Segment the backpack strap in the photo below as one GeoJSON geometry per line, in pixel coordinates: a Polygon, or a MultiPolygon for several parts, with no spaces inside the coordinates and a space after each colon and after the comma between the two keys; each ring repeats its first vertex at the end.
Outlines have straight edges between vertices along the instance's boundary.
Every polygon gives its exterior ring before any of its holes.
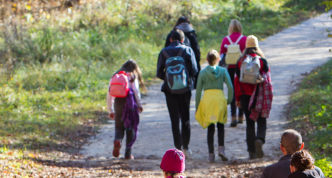
{"type": "Polygon", "coordinates": [[[234,44],[232,40],[231,40],[229,36],[226,36],[226,37],[229,41],[232,46],[234,44]]]}
{"type": "Polygon", "coordinates": [[[162,52],[168,60],[168,58],[170,58],[169,54],[167,53],[165,49],[163,49],[162,52]]]}
{"type": "Polygon", "coordinates": [[[183,48],[180,48],[179,52],[177,56],[181,56],[184,50],[183,48]]]}
{"type": "Polygon", "coordinates": [[[238,44],[238,43],[243,37],[243,35],[241,35],[234,44],[238,44]]]}

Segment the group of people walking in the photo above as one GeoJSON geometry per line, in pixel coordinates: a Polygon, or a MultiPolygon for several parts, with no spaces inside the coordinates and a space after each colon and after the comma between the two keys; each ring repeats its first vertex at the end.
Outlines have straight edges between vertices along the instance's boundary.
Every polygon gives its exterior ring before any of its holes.
{"type": "MultiPolygon", "coordinates": [[[[222,40],[220,51],[212,50],[208,52],[206,59],[209,65],[201,71],[200,63],[201,55],[196,33],[188,18],[180,17],[166,39],[165,47],[159,52],[156,76],[164,82],[161,89],[165,96],[170,118],[175,148],[168,154],[179,155],[177,159],[184,162],[184,158],[190,157],[192,152],[189,148],[191,134],[190,123],[190,102],[192,94],[192,90],[196,89],[196,112],[195,117],[203,128],[207,128],[208,162],[214,162],[215,158],[214,149],[214,137],[215,129],[217,125],[218,145],[218,154],[224,162],[229,160],[225,152],[224,137],[227,120],[227,105],[230,104],[232,120],[229,126],[233,127],[246,121],[246,133],[247,149],[250,159],[260,158],[264,157],[263,146],[265,142],[267,125],[266,120],[269,116],[273,97],[270,69],[262,51],[255,36],[251,35],[247,37],[243,35],[242,24],[237,20],[231,20],[228,31],[229,35],[222,40]],[[224,94],[224,82],[229,92],[226,98],[224,94]],[[257,134],[255,128],[257,122],[257,134]]],[[[115,134],[113,156],[117,158],[120,154],[121,142],[126,131],[126,142],[125,159],[135,159],[131,153],[131,148],[136,139],[139,121],[139,113],[143,111],[140,99],[140,87],[145,90],[145,86],[142,78],[140,69],[134,60],[128,60],[111,78],[107,95],[107,104],[111,119],[115,119],[115,134]]]]}

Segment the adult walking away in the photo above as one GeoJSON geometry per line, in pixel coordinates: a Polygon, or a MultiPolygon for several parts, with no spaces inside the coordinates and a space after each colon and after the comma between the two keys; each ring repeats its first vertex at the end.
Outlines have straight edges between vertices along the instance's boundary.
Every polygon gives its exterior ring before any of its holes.
{"type": "Polygon", "coordinates": [[[228,158],[226,157],[224,143],[224,125],[227,121],[227,105],[230,104],[233,98],[233,87],[230,78],[226,69],[218,66],[220,59],[219,53],[215,50],[211,50],[207,56],[207,60],[209,64],[206,68],[201,71],[199,75],[198,80],[196,95],[196,119],[201,125],[204,129],[208,127],[207,139],[208,139],[209,158],[208,159],[209,162],[214,162],[215,158],[214,151],[214,141],[215,125],[217,125],[218,131],[218,154],[223,161],[228,161],[228,158]],[[223,88],[224,83],[226,83],[228,90],[228,95],[227,100],[224,95],[223,88]],[[201,98],[202,90],[204,90],[204,94],[202,100],[201,98]]]}
{"type": "MultiPolygon", "coordinates": [[[[229,35],[225,37],[222,41],[221,45],[220,52],[221,57],[225,59],[227,55],[227,64],[225,60],[221,61],[220,65],[225,66],[230,76],[231,81],[234,87],[235,69],[235,68],[237,61],[243,52],[244,51],[247,37],[243,35],[243,31],[241,23],[238,20],[234,19],[230,21],[228,32],[229,35]],[[235,49],[234,54],[228,53],[233,51],[229,51],[228,52],[228,48],[231,44],[232,45],[230,50],[231,50],[235,49]],[[233,63],[231,58],[234,58],[233,63]]],[[[235,102],[235,93],[233,92],[234,94],[233,99],[231,103],[231,114],[232,118],[231,127],[235,127],[238,123],[242,124],[244,119],[243,110],[240,108],[238,108],[238,116],[237,113],[237,108],[235,102]]]]}
{"type": "Polygon", "coordinates": [[[236,104],[239,108],[243,108],[246,118],[246,137],[249,154],[250,159],[261,158],[264,156],[263,149],[263,144],[265,143],[266,131],[267,123],[266,125],[266,120],[269,116],[272,104],[272,100],[273,96],[272,91],[272,85],[270,75],[270,71],[267,60],[264,59],[264,55],[260,49],[257,38],[254,35],[248,36],[246,43],[246,48],[242,56],[238,61],[236,68],[235,88],[236,104]],[[256,135],[255,126],[255,122],[257,122],[257,137],[256,135]]]}
{"type": "Polygon", "coordinates": [[[194,87],[196,88],[197,82],[198,74],[200,71],[201,70],[200,63],[201,56],[200,47],[198,43],[197,36],[193,27],[188,18],[184,16],[181,16],[176,23],[172,30],[168,35],[166,39],[165,47],[169,46],[171,37],[172,34],[174,30],[178,29],[184,32],[185,36],[184,42],[183,42],[186,46],[191,47],[194,52],[196,61],[197,69],[198,67],[198,72],[196,76],[195,77],[195,83],[194,87]]]}
{"type": "Polygon", "coordinates": [[[175,146],[177,149],[182,150],[187,157],[191,154],[191,152],[188,147],[190,140],[190,108],[191,90],[193,90],[193,79],[196,75],[198,71],[196,64],[195,54],[191,48],[184,45],[183,46],[184,34],[182,31],[177,29],[178,30],[173,31],[171,38],[171,44],[167,47],[161,50],[158,58],[157,71],[156,76],[164,81],[162,86],[161,91],[165,93],[166,100],[172,126],[173,137],[175,146]],[[180,133],[179,122],[181,116],[181,122],[182,130],[180,133]]]}
{"type": "MultiPolygon", "coordinates": [[[[302,138],[300,133],[295,130],[291,129],[288,129],[282,134],[280,144],[280,149],[282,152],[284,156],[280,158],[278,162],[269,166],[266,167],[263,172],[261,176],[261,178],[286,178],[290,176],[291,174],[291,169],[290,169],[292,157],[293,154],[303,149],[304,147],[304,143],[302,142],[302,138]]],[[[318,173],[320,178],[326,178],[320,168],[314,166],[314,170],[318,173]]],[[[293,160],[293,166],[295,161],[296,160],[293,160]]]]}

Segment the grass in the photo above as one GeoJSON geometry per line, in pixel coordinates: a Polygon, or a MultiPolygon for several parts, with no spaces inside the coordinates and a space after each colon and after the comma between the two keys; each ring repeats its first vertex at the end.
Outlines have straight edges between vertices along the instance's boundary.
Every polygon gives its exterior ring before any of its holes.
{"type": "Polygon", "coordinates": [[[183,0],[160,1],[156,0],[128,0],[124,1],[112,0],[105,0],[98,3],[92,3],[72,8],[68,8],[63,11],[35,11],[33,4],[20,6],[9,3],[2,4],[8,7],[4,14],[14,14],[10,17],[3,16],[0,37],[0,128],[0,145],[6,145],[12,147],[35,149],[78,149],[88,136],[95,134],[98,129],[94,124],[104,122],[107,118],[106,103],[105,98],[108,82],[112,73],[119,68],[124,61],[131,58],[136,60],[142,69],[146,83],[154,80],[157,57],[159,52],[163,47],[166,36],[180,15],[189,15],[196,31],[203,56],[212,48],[219,49],[222,38],[226,35],[230,20],[234,18],[240,20],[244,29],[244,35],[254,34],[262,40],[267,36],[272,35],[289,26],[297,23],[316,14],[324,0],[313,0],[309,2],[305,0],[254,0],[250,1],[242,0],[225,0],[221,1],[211,0],[195,0],[191,1],[183,0]],[[25,7],[23,15],[14,16],[19,7],[25,7]]]}
{"type": "Polygon", "coordinates": [[[332,59],[323,66],[316,69],[305,78],[300,85],[300,89],[292,94],[290,102],[291,107],[289,116],[293,119],[293,123],[296,129],[301,130],[302,134],[305,135],[305,142],[310,150],[318,161],[316,161],[316,165],[322,169],[326,177],[332,177],[332,140],[331,136],[332,130],[332,81],[332,59]]]}

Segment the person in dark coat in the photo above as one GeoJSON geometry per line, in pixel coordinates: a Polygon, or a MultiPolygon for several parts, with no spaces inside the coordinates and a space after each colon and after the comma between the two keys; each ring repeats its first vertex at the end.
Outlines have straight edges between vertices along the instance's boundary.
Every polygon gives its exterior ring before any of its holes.
{"type": "MultiPolygon", "coordinates": [[[[166,39],[165,46],[165,47],[169,46],[170,42],[171,36],[174,30],[178,29],[183,31],[185,35],[185,38],[183,44],[189,47],[191,47],[195,54],[196,62],[198,70],[199,73],[201,69],[200,64],[200,59],[201,55],[200,51],[200,47],[198,43],[197,36],[193,27],[188,18],[184,16],[181,16],[178,20],[171,32],[168,35],[166,39]]],[[[197,84],[198,73],[195,78],[194,87],[195,89],[197,84]]]]}
{"type": "MultiPolygon", "coordinates": [[[[302,141],[302,137],[300,133],[295,130],[291,129],[288,129],[282,134],[280,144],[280,149],[282,152],[284,156],[280,158],[278,162],[268,166],[265,168],[260,178],[286,178],[290,176],[291,172],[290,168],[292,157],[292,156],[295,152],[300,151],[304,148],[304,144],[302,141]]],[[[320,168],[314,166],[314,170],[318,173],[320,178],[326,178],[320,168]]]]}
{"type": "Polygon", "coordinates": [[[300,150],[302,151],[298,151],[293,154],[291,160],[290,170],[292,173],[287,177],[290,178],[321,178],[319,171],[315,169],[314,163],[314,159],[313,158],[308,151],[304,150],[300,150]]]}

